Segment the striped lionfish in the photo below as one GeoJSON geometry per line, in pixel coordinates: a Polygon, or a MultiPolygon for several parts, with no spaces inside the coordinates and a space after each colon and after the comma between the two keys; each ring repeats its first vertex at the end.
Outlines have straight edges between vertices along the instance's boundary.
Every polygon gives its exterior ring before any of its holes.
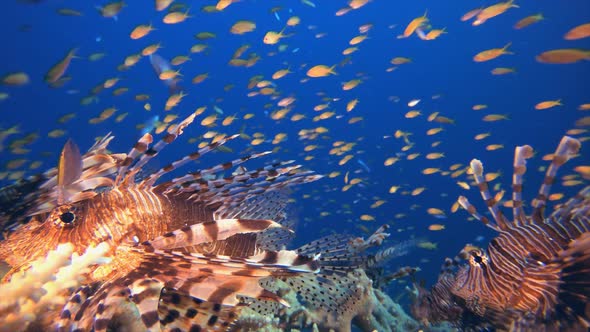
{"type": "Polygon", "coordinates": [[[318,255],[304,255],[288,250],[257,243],[257,233],[269,232],[274,242],[290,232],[277,222],[285,218],[285,205],[277,191],[289,185],[314,181],[321,177],[288,162],[277,162],[255,170],[247,170],[224,177],[213,176],[253,159],[264,156],[271,152],[253,154],[209,168],[197,171],[156,184],[162,176],[195,160],[239,135],[229,136],[206,146],[138,180],[136,176],[151,159],[177,138],[197,115],[193,114],[172,128],[153,146],[153,137],[149,133],[142,136],[127,155],[108,153],[106,149],[113,136],[107,135],[82,155],[74,143],[68,141],[62,151],[57,169],[46,172],[47,181],[41,185],[36,203],[28,213],[33,219],[15,230],[0,246],[0,260],[5,260],[12,268],[5,280],[16,272],[26,270],[35,259],[42,257],[62,243],[71,243],[78,254],[84,253],[87,247],[108,243],[110,263],[93,267],[85,276],[86,280],[57,315],[46,319],[56,322],[60,331],[155,330],[183,331],[220,330],[229,326],[236,317],[236,309],[246,298],[284,302],[279,296],[261,287],[259,282],[263,277],[296,275],[307,272],[317,273],[319,269],[318,255]],[[131,320],[129,313],[141,319],[131,320]]]}
{"type": "Polygon", "coordinates": [[[478,213],[475,207],[464,197],[459,197],[459,204],[474,217],[500,234],[489,242],[487,251],[473,247],[464,251],[463,257],[469,263],[457,268],[459,259],[452,260],[448,259],[438,280],[430,292],[418,287],[416,300],[412,308],[413,315],[426,323],[449,321],[466,330],[475,330],[492,327],[500,330],[523,331],[587,331],[590,325],[590,186],[585,187],[575,196],[557,207],[550,216],[544,215],[547,200],[558,169],[571,157],[577,153],[581,145],[578,140],[565,136],[561,141],[546,172],[545,178],[537,196],[532,202],[533,214],[525,215],[522,196],[523,176],[526,170],[526,159],[532,157],[533,151],[530,146],[520,146],[515,149],[512,202],[513,220],[509,221],[498,208],[498,203],[490,192],[484,176],[482,163],[474,158],[470,164],[474,178],[492,216],[493,221],[478,213]]]}

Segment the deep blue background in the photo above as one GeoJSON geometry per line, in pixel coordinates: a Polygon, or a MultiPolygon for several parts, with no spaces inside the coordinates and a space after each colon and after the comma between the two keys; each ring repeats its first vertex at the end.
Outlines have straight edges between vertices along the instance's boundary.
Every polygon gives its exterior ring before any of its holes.
{"type": "MultiPolygon", "coordinates": [[[[17,71],[29,73],[32,83],[23,87],[0,87],[10,98],[0,103],[1,128],[19,124],[23,135],[10,137],[8,141],[36,131],[42,137],[29,147],[34,151],[24,157],[32,161],[42,159],[41,152],[52,151],[42,169],[54,166],[66,138],[73,138],[85,151],[96,137],[112,131],[116,137],[111,149],[126,152],[140,135],[134,126],[156,115],[164,116],[163,105],[168,95],[165,85],[156,78],[147,58],[123,73],[115,69],[126,57],[155,42],[163,43],[159,54],[169,59],[177,55],[188,55],[196,33],[210,30],[218,37],[204,42],[210,46],[205,53],[190,55],[193,60],[181,66],[188,97],[170,112],[184,117],[201,105],[209,108],[159,160],[169,161],[195,149],[185,141],[210,129],[200,127],[200,120],[213,112],[213,104],[225,110],[214,129],[227,133],[264,133],[270,141],[280,131],[289,135],[273,158],[294,159],[321,174],[339,170],[342,175],[297,188],[294,195],[301,223],[298,244],[335,231],[368,236],[357,227],[362,224],[372,231],[385,222],[392,226],[391,244],[414,236],[438,243],[438,251],[415,249],[408,255],[390,262],[390,266],[419,265],[423,271],[417,276],[433,283],[445,256],[453,256],[467,243],[484,234],[487,241],[493,233],[461,211],[440,221],[425,213],[430,206],[448,211],[458,195],[467,195],[482,211],[484,207],[475,188],[468,193],[454,184],[458,179],[439,175],[421,175],[422,168],[437,167],[446,170],[454,163],[468,164],[473,156],[482,159],[487,170],[503,172],[499,180],[510,198],[513,146],[530,143],[539,152],[530,163],[525,197],[532,200],[543,176],[538,167],[547,164],[539,157],[553,151],[562,135],[574,126],[575,120],[590,113],[576,110],[579,105],[590,102],[590,61],[567,65],[537,64],[534,56],[546,50],[560,48],[590,48],[590,39],[567,41],[562,37],[570,28],[590,21],[590,2],[583,0],[555,1],[543,0],[517,1],[518,6],[476,28],[458,18],[475,7],[492,5],[494,1],[398,1],[376,0],[339,18],[334,15],[347,1],[317,0],[315,9],[298,1],[240,1],[220,13],[204,14],[199,8],[215,1],[187,3],[193,17],[178,25],[162,24],[163,12],[156,12],[151,1],[130,0],[116,20],[101,17],[94,7],[107,2],[47,1],[33,5],[6,0],[0,10],[2,57],[0,74],[17,71]],[[269,79],[276,70],[289,67],[294,73],[276,82],[281,98],[292,95],[297,98],[294,110],[277,123],[264,114],[264,104],[278,102],[266,96],[247,97],[247,80],[257,74],[269,79]],[[340,63],[349,40],[359,34],[358,26],[368,23],[375,25],[346,66],[334,69],[339,75],[300,82],[310,65],[340,63]],[[414,36],[405,40],[396,38],[411,20],[427,11],[432,26],[449,31],[435,41],[423,41],[414,36]],[[67,73],[73,79],[62,88],[51,89],[42,81],[46,72],[73,47],[78,47],[81,59],[74,59],[67,73]],[[80,100],[91,88],[111,77],[121,77],[116,87],[128,87],[131,91],[119,97],[112,96],[112,89],[101,92],[98,103],[81,107],[80,100]],[[413,161],[403,159],[391,167],[382,166],[385,159],[400,151],[403,141],[384,137],[398,130],[409,131],[415,146],[407,153],[422,153],[413,161]],[[277,52],[278,45],[264,45],[262,39],[267,30],[279,31],[292,14],[301,17],[301,25],[285,30],[294,35],[281,41],[289,45],[285,52],[277,52]],[[342,156],[328,156],[333,141],[357,142],[353,152],[371,168],[371,173],[364,172],[355,159],[343,166],[337,166],[342,156]],[[245,55],[256,52],[262,59],[252,68],[238,68],[227,65],[234,51],[243,44],[252,45],[245,55]],[[312,123],[314,105],[322,103],[320,93],[339,99],[330,106],[340,117],[312,123]],[[471,58],[480,51],[503,46],[512,41],[512,53],[486,63],[474,63],[471,58]],[[426,115],[436,111],[457,121],[436,136],[425,136],[426,130],[440,125],[426,121],[426,115]],[[230,25],[239,20],[252,20],[258,25],[254,32],[240,36],[229,34],[230,25]],[[330,132],[314,141],[298,141],[298,130],[325,126],[330,132]],[[523,17],[542,12],[547,19],[520,31],[512,26],[523,17]],[[151,23],[158,29],[139,41],[128,37],[135,25],[151,23]],[[110,119],[96,126],[87,122],[111,105],[120,110],[110,119]],[[414,119],[405,119],[408,100],[422,98],[418,107],[424,115],[414,119]],[[561,98],[565,106],[543,111],[534,110],[536,102],[561,98]],[[386,73],[391,57],[408,56],[413,62],[386,73]],[[132,96],[143,92],[151,95],[152,112],[147,112],[132,96]],[[362,183],[343,193],[343,174],[364,179],[362,183]],[[341,91],[341,83],[359,76],[366,79],[352,91],[341,91]],[[485,114],[509,114],[510,121],[490,123],[480,120],[485,114]],[[83,17],[63,17],[55,12],[62,6],[82,11],[83,17]],[[489,71],[496,67],[516,67],[516,74],[492,76],[489,71]],[[194,75],[209,72],[209,78],[199,86],[189,83],[194,75]],[[57,128],[66,129],[67,135],[57,139],[47,138],[47,132],[57,128]],[[221,127],[221,119],[236,112],[239,117],[230,127],[221,127]],[[78,117],[65,124],[58,124],[58,117],[74,111],[78,117]],[[418,197],[400,194],[424,185],[428,189],[418,197]],[[106,52],[106,58],[92,63],[85,58],[95,52],[106,52]],[[361,101],[350,114],[345,111],[346,102],[357,97],[361,101]],[[428,152],[445,152],[445,159],[425,160],[428,152]],[[426,228],[433,223],[444,223],[447,229],[434,233],[426,228]],[[506,148],[491,152],[484,150],[487,143],[503,144],[506,148]],[[484,141],[474,141],[473,135],[489,131],[493,135],[484,141]],[[307,118],[296,123],[288,120],[293,113],[304,113],[307,118]],[[123,123],[114,123],[115,116],[124,112],[130,113],[123,123]],[[351,125],[346,122],[352,116],[364,116],[364,121],[351,125]],[[379,209],[369,208],[376,199],[388,200],[379,209]],[[396,195],[387,193],[391,185],[403,186],[396,195]],[[360,221],[361,214],[374,215],[377,221],[360,221]],[[486,110],[472,111],[474,104],[489,104],[486,110]],[[320,147],[309,153],[302,148],[313,143],[320,147]],[[270,9],[280,5],[279,22],[270,9]],[[252,120],[241,120],[245,113],[257,114],[252,120]],[[235,89],[225,93],[223,86],[235,83],[235,89]],[[432,142],[442,140],[440,147],[429,147],[432,142]],[[400,97],[397,103],[389,101],[391,96],[400,97]],[[79,90],[79,94],[67,94],[67,90],[79,90]],[[318,40],[315,33],[327,34],[318,40]],[[403,212],[404,218],[393,217],[403,212]],[[305,156],[315,156],[306,162],[305,156]]],[[[232,159],[241,151],[249,149],[248,142],[240,140],[229,144],[236,154],[217,153],[204,157],[201,166],[232,159]]],[[[2,164],[17,157],[6,150],[0,153],[2,164]]],[[[584,152],[573,164],[588,164],[588,154],[584,152]]],[[[273,145],[267,142],[253,150],[273,149],[273,145]]],[[[571,173],[571,164],[559,174],[571,173]]],[[[248,168],[261,164],[254,161],[248,168]]]]}

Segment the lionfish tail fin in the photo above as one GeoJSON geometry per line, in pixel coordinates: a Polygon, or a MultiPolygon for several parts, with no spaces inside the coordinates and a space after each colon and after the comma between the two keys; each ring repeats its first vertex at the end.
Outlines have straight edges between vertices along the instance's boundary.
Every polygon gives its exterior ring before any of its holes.
{"type": "Polygon", "coordinates": [[[559,168],[569,160],[573,156],[578,153],[581,146],[581,142],[574,138],[565,135],[561,140],[556,150],[553,155],[553,158],[546,172],[544,181],[539,190],[537,198],[533,200],[532,205],[534,209],[532,215],[533,221],[538,224],[544,220],[544,209],[550,192],[551,186],[554,182],[556,174],[559,168]]]}

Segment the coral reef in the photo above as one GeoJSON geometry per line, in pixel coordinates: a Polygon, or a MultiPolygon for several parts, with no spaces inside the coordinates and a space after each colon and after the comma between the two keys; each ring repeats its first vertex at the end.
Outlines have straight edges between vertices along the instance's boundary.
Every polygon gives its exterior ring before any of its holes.
{"type": "Polygon", "coordinates": [[[89,247],[83,255],[74,254],[73,244],[60,244],[56,250],[50,251],[47,256],[36,260],[27,271],[13,274],[9,282],[0,284],[0,293],[2,297],[0,301],[0,314],[1,318],[0,331],[4,332],[29,329],[34,331],[37,327],[50,326],[51,318],[44,315],[52,309],[63,307],[71,291],[82,283],[89,266],[108,262],[104,257],[109,248],[108,244],[102,243],[95,247],[89,247]]]}

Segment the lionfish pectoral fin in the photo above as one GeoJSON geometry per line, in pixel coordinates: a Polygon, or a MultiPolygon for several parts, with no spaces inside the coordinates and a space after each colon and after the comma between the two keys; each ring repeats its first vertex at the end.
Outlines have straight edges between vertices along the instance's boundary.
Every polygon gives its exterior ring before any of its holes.
{"type": "Polygon", "coordinates": [[[226,306],[219,304],[200,300],[172,289],[164,288],[160,300],[158,310],[159,318],[162,330],[171,331],[177,330],[182,331],[226,330],[236,319],[243,306],[226,306]]]}
{"type": "Polygon", "coordinates": [[[59,159],[57,179],[58,197],[58,205],[68,201],[69,197],[66,190],[67,186],[79,179],[82,173],[82,156],[78,147],[72,140],[68,140],[63,148],[59,159]]]}
{"type": "Polygon", "coordinates": [[[170,249],[179,248],[222,240],[224,240],[236,234],[259,232],[271,228],[283,227],[281,225],[271,220],[259,219],[220,219],[184,227],[175,231],[167,233],[150,241],[144,243],[144,245],[150,245],[156,249],[170,249]]]}
{"type": "Polygon", "coordinates": [[[70,331],[70,325],[74,323],[73,321],[78,321],[80,316],[83,314],[89,302],[88,300],[93,292],[90,286],[83,286],[73,293],[73,294],[63,308],[63,309],[57,322],[57,331],[61,332],[70,331]]]}

